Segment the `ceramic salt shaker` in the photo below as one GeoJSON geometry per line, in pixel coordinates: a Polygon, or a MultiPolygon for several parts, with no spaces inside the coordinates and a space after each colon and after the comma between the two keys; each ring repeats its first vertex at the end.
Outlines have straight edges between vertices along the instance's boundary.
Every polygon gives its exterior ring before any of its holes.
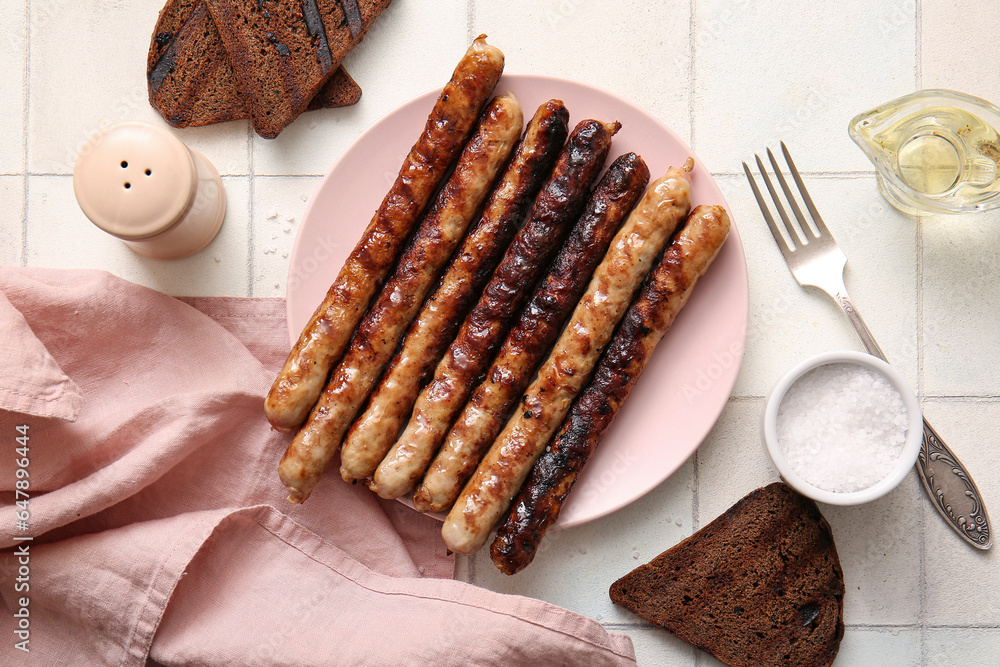
{"type": "Polygon", "coordinates": [[[222,223],[226,207],[226,197],[218,170],[200,153],[190,148],[163,127],[140,121],[128,121],[111,125],[91,137],[79,155],[74,169],[73,182],[76,198],[86,216],[98,227],[123,241],[139,254],[156,259],[176,259],[189,256],[203,249],[216,235],[222,223]]]}

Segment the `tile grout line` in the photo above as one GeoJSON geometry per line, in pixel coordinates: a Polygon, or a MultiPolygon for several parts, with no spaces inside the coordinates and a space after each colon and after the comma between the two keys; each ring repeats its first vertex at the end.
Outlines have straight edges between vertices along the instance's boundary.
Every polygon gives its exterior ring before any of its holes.
{"type": "Polygon", "coordinates": [[[29,129],[28,131],[30,100],[30,58],[31,54],[30,41],[30,15],[31,11],[30,0],[25,0],[25,28],[24,32],[25,44],[25,57],[22,72],[23,76],[22,87],[23,99],[22,122],[23,133],[22,142],[22,172],[21,249],[20,265],[26,268],[28,257],[28,210],[29,194],[28,161],[29,129]]]}
{"type": "MultiPolygon", "coordinates": [[[[923,284],[923,225],[921,219],[915,227],[916,240],[916,317],[917,333],[916,348],[917,392],[920,397],[924,390],[923,374],[924,364],[923,333],[924,329],[923,284]]],[[[919,553],[918,584],[920,593],[918,607],[920,662],[922,666],[927,666],[926,591],[926,502],[920,502],[920,511],[918,517],[919,553]]],[[[914,40],[915,64],[914,74],[916,89],[922,89],[922,0],[915,0],[914,12],[915,28],[914,40]]]]}
{"type": "Polygon", "coordinates": [[[688,69],[689,91],[688,112],[689,110],[689,127],[690,147],[692,152],[696,154],[695,143],[695,92],[696,88],[695,83],[695,29],[696,7],[696,0],[690,0],[689,11],[689,37],[688,44],[689,62],[688,69]]]}
{"type": "MultiPolygon", "coordinates": [[[[696,27],[696,0],[690,0],[689,9],[689,29],[688,52],[689,56],[688,73],[689,98],[688,102],[690,150],[697,155],[695,129],[695,97],[696,93],[695,76],[695,61],[696,43],[695,39],[696,27]]],[[[692,476],[691,519],[692,523],[691,530],[692,535],[697,532],[700,521],[699,503],[700,499],[700,463],[697,448],[693,454],[692,476]]],[[[703,663],[701,651],[694,648],[691,652],[694,667],[700,667],[703,663]]]]}
{"type": "Polygon", "coordinates": [[[467,36],[467,44],[471,44],[477,36],[474,26],[475,24],[475,0],[468,0],[466,4],[467,36]]]}
{"type": "Polygon", "coordinates": [[[246,293],[248,297],[254,297],[254,261],[255,235],[254,231],[255,193],[254,152],[253,129],[252,123],[248,123],[247,133],[248,183],[248,249],[246,259],[247,283],[246,293]]]}
{"type": "MultiPolygon", "coordinates": [[[[922,626],[917,622],[912,623],[845,623],[845,628],[854,630],[871,631],[878,632],[895,629],[906,630],[917,630],[922,626]]],[[[943,623],[941,624],[930,624],[926,627],[935,630],[976,630],[981,629],[1000,630],[1000,624],[968,623],[957,623],[951,624],[943,623]]],[[[618,621],[602,623],[605,628],[617,630],[624,629],[648,628],[660,631],[656,626],[640,619],[634,622],[624,621],[618,621]]]]}

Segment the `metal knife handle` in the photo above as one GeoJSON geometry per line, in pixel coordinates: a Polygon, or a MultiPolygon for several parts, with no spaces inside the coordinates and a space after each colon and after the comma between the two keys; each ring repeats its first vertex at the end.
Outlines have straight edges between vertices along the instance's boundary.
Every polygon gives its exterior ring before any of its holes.
{"type": "MultiPolygon", "coordinates": [[[[919,476],[932,503],[949,525],[967,542],[974,547],[985,550],[992,546],[992,532],[987,512],[981,495],[969,472],[924,418],[922,444],[916,465],[919,476]]],[[[851,301],[842,281],[828,289],[822,287],[842,309],[854,327],[866,350],[871,354],[885,360],[885,356],[851,301]]]]}
{"type": "Polygon", "coordinates": [[[916,467],[924,487],[936,509],[961,537],[974,547],[985,550],[992,546],[992,534],[988,515],[980,493],[975,483],[962,464],[925,419],[923,440],[916,467]]]}

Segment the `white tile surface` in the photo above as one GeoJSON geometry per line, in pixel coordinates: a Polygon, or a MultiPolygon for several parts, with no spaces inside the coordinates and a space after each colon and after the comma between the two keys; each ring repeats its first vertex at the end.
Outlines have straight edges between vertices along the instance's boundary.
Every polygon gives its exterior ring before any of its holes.
{"type": "Polygon", "coordinates": [[[0,63],[4,63],[0,70],[0,116],[4,121],[4,128],[0,135],[0,174],[14,174],[25,170],[23,145],[25,136],[24,117],[26,103],[25,68],[27,57],[27,7],[25,3],[6,0],[1,4],[4,22],[4,38],[0,43],[0,63]]]}
{"type": "Polygon", "coordinates": [[[854,115],[879,103],[911,91],[915,81],[914,18],[898,12],[898,2],[870,3],[862,0],[804,5],[774,0],[753,3],[748,0],[709,0],[696,3],[693,28],[695,45],[694,71],[695,95],[694,150],[713,171],[740,172],[740,162],[765,146],[783,140],[793,148],[800,169],[835,171],[867,169],[868,161],[847,136],[847,124],[854,115]]]}
{"type": "Polygon", "coordinates": [[[616,93],[654,114],[686,141],[690,142],[690,89],[689,76],[691,57],[686,19],[691,12],[689,0],[650,3],[636,0],[614,3],[613,13],[594,0],[565,0],[561,2],[541,3],[525,0],[500,3],[474,1],[472,18],[476,32],[484,32],[505,52],[507,71],[566,77],[616,93]]]}
{"type": "MultiPolygon", "coordinates": [[[[31,92],[28,132],[28,170],[42,174],[70,174],[80,150],[91,135],[109,124],[127,120],[141,120],[162,124],[162,120],[148,102],[145,73],[151,31],[157,17],[159,2],[109,3],[94,0],[85,0],[75,3],[33,2],[29,20],[31,45],[28,74],[31,92]],[[148,30],[135,30],[136,25],[149,26],[148,30]]],[[[246,122],[234,122],[207,128],[195,128],[175,132],[190,146],[204,153],[223,174],[247,174],[246,122]]]]}
{"type": "Polygon", "coordinates": [[[920,36],[922,49],[921,68],[921,88],[949,88],[982,97],[996,104],[1000,104],[1000,81],[991,67],[983,67],[984,63],[1000,62],[1000,44],[995,39],[982,37],[986,35],[996,35],[1000,28],[1000,4],[975,0],[921,0],[920,36]]]}
{"type": "Polygon", "coordinates": [[[899,487],[885,497],[862,506],[846,507],[820,505],[821,511],[831,525],[845,577],[845,624],[904,625],[917,623],[920,619],[921,589],[920,565],[921,557],[921,503],[925,502],[917,475],[913,471],[899,487]]]}
{"type": "Polygon", "coordinates": [[[939,216],[927,218],[922,224],[923,304],[922,342],[924,357],[924,392],[933,395],[997,395],[1000,391],[1000,359],[987,351],[996,350],[1000,341],[1000,329],[991,315],[1000,307],[1000,210],[966,216],[939,216]]]}
{"type": "Polygon", "coordinates": [[[625,626],[612,626],[609,630],[617,632],[625,632],[632,640],[638,664],[644,667],[695,667],[699,665],[704,666],[704,661],[707,655],[693,648],[662,629],[647,625],[637,627],[625,626]],[[700,656],[702,661],[698,663],[696,655],[700,656]]]}
{"type": "MultiPolygon", "coordinates": [[[[569,77],[612,91],[649,110],[689,142],[718,178],[744,242],[749,274],[751,310],[746,353],[733,397],[696,455],[665,483],[632,505],[600,521],[548,536],[535,563],[514,578],[500,575],[485,554],[458,559],[458,577],[484,587],[541,598],[586,614],[633,638],[640,665],[704,667],[718,662],[609,603],[609,584],[712,520],[751,490],[778,479],[759,440],[759,416],[765,394],[786,369],[810,354],[834,348],[862,349],[841,311],[823,294],[799,287],[785,267],[742,174],[741,162],[786,140],[830,229],[848,256],[847,287],[889,358],[920,391],[928,418],[971,469],[996,520],[1000,512],[996,439],[1000,428],[1000,264],[1000,214],[912,220],[886,205],[876,190],[872,167],[846,134],[847,122],[857,113],[921,87],[946,86],[1000,102],[999,46],[1000,5],[972,0],[848,0],[843,3],[730,0],[601,3],[596,0],[495,3],[480,0],[394,1],[345,64],[365,92],[358,106],[305,114],[273,142],[257,138],[244,121],[174,132],[215,164],[223,175],[230,206],[221,234],[203,253],[177,263],[146,260],[91,225],[76,206],[70,176],[79,149],[94,131],[113,121],[139,119],[163,123],[146,102],[145,63],[150,31],[163,0],[141,2],[1,0],[6,36],[0,47],[0,263],[103,269],[174,295],[284,295],[289,253],[309,195],[342,152],[375,120],[414,96],[443,84],[471,39],[482,31],[507,54],[507,70],[569,77]]],[[[995,552],[975,553],[945,527],[912,474],[899,489],[880,501],[858,508],[821,507],[834,531],[846,578],[845,616],[848,626],[836,667],[1000,665],[1000,573],[995,552]]]]}
{"type": "Polygon", "coordinates": [[[0,177],[0,240],[0,264],[9,265],[21,265],[23,249],[24,177],[20,175],[11,176],[5,175],[0,177]]]}
{"type": "MultiPolygon", "coordinates": [[[[926,582],[928,593],[924,602],[926,622],[933,625],[996,626],[1000,615],[1000,581],[997,576],[1000,566],[1000,554],[995,547],[987,552],[976,551],[955,539],[934,509],[926,501],[923,508],[925,527],[924,539],[926,582]]],[[[941,399],[925,401],[924,414],[968,468],[977,482],[995,528],[1000,505],[1000,489],[996,482],[996,472],[1000,467],[1000,452],[991,444],[984,447],[979,444],[994,442],[1000,425],[1000,404],[995,399],[967,401],[941,399]]]]}
{"type": "Polygon", "coordinates": [[[92,224],[79,209],[72,188],[72,178],[68,176],[29,176],[28,183],[30,198],[28,209],[29,225],[26,240],[26,264],[31,266],[104,269],[129,280],[176,296],[245,296],[247,292],[247,275],[249,238],[248,209],[248,184],[246,177],[232,177],[223,179],[227,197],[227,214],[218,235],[205,249],[188,258],[169,261],[149,259],[136,253],[119,240],[105,233],[92,224]]]}
{"type": "Polygon", "coordinates": [[[965,628],[928,628],[926,640],[926,665],[982,665],[991,667],[1000,664],[1000,628],[993,627],[987,629],[965,628]]]}
{"type": "Polygon", "coordinates": [[[869,667],[874,664],[884,667],[909,667],[922,664],[932,665],[961,664],[944,662],[921,662],[921,638],[919,630],[911,628],[854,628],[849,625],[834,664],[838,667],[869,667]]]}
{"type": "Polygon", "coordinates": [[[249,264],[252,275],[252,295],[256,297],[284,297],[286,293],[289,257],[310,196],[321,181],[321,177],[257,177],[254,182],[253,214],[251,224],[253,236],[249,260],[249,264]]]}

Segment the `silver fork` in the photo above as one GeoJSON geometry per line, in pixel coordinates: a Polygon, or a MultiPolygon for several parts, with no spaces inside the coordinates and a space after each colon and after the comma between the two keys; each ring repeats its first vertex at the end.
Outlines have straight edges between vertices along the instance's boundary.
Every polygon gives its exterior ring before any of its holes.
{"type": "MultiPolygon", "coordinates": [[[[791,220],[760,157],[755,155],[757,167],[780,217],[787,240],[775,220],[747,164],[743,163],[744,170],[768,226],[792,274],[800,285],[817,287],[833,298],[850,320],[866,350],[871,354],[885,360],[885,356],[851,301],[844,283],[843,274],[847,259],[826,226],[814,204],[783,142],[781,149],[791,175],[812,220],[815,230],[808,223],[770,149],[767,154],[778,183],[798,226],[791,220]]],[[[992,544],[992,533],[988,516],[979,490],[964,466],[925,419],[922,446],[917,463],[917,469],[925,490],[936,508],[948,523],[966,542],[979,549],[989,549],[992,544]]]]}

